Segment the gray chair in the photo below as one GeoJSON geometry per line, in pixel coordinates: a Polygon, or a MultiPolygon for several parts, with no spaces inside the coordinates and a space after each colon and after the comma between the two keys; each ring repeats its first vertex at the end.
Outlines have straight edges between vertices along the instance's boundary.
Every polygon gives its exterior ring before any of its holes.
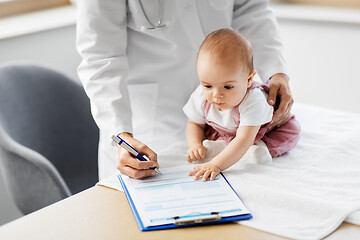
{"type": "Polygon", "coordinates": [[[98,145],[98,129],[91,115],[89,101],[81,85],[64,75],[54,70],[42,66],[18,64],[0,66],[0,168],[5,179],[5,184],[18,208],[23,214],[27,214],[92,186],[98,181],[97,161],[98,145]]]}

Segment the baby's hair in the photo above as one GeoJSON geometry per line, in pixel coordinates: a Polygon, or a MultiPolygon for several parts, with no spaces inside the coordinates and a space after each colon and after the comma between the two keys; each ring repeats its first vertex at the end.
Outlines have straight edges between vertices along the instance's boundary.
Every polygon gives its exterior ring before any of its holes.
{"type": "Polygon", "coordinates": [[[224,64],[233,64],[235,63],[247,67],[243,70],[247,70],[250,72],[254,69],[253,64],[253,57],[251,45],[249,41],[237,31],[230,29],[221,29],[212,32],[207,36],[199,48],[198,57],[201,53],[205,52],[209,53],[214,61],[218,61],[224,64]]]}

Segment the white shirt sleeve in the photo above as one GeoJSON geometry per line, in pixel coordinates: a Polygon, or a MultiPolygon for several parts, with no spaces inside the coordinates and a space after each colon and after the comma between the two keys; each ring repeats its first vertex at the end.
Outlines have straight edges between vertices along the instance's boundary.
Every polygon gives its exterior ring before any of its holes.
{"type": "Polygon", "coordinates": [[[202,106],[205,100],[205,98],[202,92],[202,87],[203,86],[199,85],[189,98],[188,102],[184,105],[183,110],[187,117],[192,121],[200,124],[204,124],[206,123],[202,106]]]}
{"type": "Polygon", "coordinates": [[[255,68],[263,82],[267,82],[271,76],[277,73],[283,73],[287,74],[286,64],[282,52],[282,44],[279,31],[279,28],[274,15],[272,11],[269,7],[269,0],[235,0],[232,27],[237,30],[247,38],[249,39],[253,48],[254,60],[255,68]]]}
{"type": "Polygon", "coordinates": [[[267,103],[265,94],[258,88],[256,88],[249,91],[249,92],[241,103],[239,107],[240,119],[240,126],[260,126],[271,121],[273,116],[273,107],[267,103]]]}
{"type": "Polygon", "coordinates": [[[95,121],[101,130],[109,134],[116,134],[122,132],[132,132],[132,116],[130,102],[126,82],[129,69],[126,53],[127,41],[127,13],[125,0],[111,1],[95,0],[77,1],[77,40],[76,38],[77,49],[82,58],[82,61],[78,69],[78,75],[90,100],[92,113],[95,121]]]}

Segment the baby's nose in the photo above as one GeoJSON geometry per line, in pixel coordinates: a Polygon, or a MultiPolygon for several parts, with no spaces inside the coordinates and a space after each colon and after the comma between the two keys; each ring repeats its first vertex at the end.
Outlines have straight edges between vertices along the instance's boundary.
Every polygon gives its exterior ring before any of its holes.
{"type": "Polygon", "coordinates": [[[214,97],[217,98],[222,97],[222,92],[220,90],[216,89],[214,89],[213,94],[214,97]]]}

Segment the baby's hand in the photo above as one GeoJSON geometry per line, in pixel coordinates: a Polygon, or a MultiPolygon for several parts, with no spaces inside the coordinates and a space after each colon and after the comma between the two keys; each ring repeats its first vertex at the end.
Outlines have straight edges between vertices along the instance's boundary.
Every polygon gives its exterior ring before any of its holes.
{"type": "Polygon", "coordinates": [[[191,162],[199,160],[205,158],[205,156],[207,149],[204,145],[200,144],[198,144],[189,148],[186,155],[187,161],[191,163],[191,162]]]}
{"type": "Polygon", "coordinates": [[[195,175],[194,178],[194,180],[198,180],[202,175],[202,181],[205,182],[210,176],[210,181],[213,181],[215,178],[220,172],[221,171],[219,167],[218,167],[214,164],[210,162],[207,163],[201,164],[200,164],[194,167],[193,170],[187,175],[191,176],[195,175]]]}

